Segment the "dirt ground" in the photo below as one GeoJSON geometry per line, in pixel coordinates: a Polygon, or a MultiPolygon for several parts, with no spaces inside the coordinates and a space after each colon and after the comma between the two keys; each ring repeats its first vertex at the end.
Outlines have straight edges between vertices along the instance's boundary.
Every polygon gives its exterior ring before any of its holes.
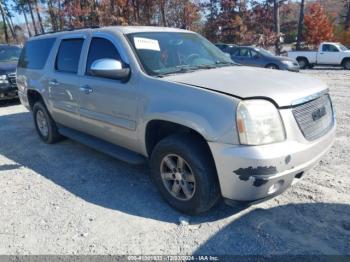
{"type": "Polygon", "coordinates": [[[163,202],[149,178],[147,166],[131,166],[102,154],[70,140],[66,140],[54,145],[46,145],[40,141],[34,130],[31,114],[18,104],[4,102],[0,107],[0,254],[167,254],[210,254],[217,255],[240,254],[350,254],[350,71],[321,69],[304,71],[303,73],[322,79],[328,83],[337,113],[337,138],[332,149],[304,179],[281,195],[269,201],[244,209],[234,208],[221,204],[206,214],[196,217],[184,217],[189,220],[189,225],[179,225],[179,219],[182,215],[163,202]]]}

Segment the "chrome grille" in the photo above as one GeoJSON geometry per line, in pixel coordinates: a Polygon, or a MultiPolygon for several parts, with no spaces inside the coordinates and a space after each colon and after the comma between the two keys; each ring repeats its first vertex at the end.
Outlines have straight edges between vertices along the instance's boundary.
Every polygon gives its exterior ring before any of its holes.
{"type": "Polygon", "coordinates": [[[11,73],[7,75],[8,77],[9,83],[12,84],[10,85],[15,87],[17,86],[16,79],[16,73],[11,73]]]}
{"type": "Polygon", "coordinates": [[[334,124],[333,110],[332,105],[329,94],[324,94],[318,98],[300,105],[299,105],[292,109],[292,111],[301,131],[306,139],[311,141],[316,139],[322,136],[328,132],[332,128],[334,124]]]}

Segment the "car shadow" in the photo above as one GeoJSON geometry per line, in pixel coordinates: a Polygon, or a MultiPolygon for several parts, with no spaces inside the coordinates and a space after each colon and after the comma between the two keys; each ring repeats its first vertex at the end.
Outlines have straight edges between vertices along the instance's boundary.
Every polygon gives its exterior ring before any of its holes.
{"type": "MultiPolygon", "coordinates": [[[[241,216],[220,230],[198,248],[193,254],[198,255],[268,255],[345,255],[350,256],[350,205],[331,203],[309,203],[305,204],[290,204],[267,209],[255,209],[241,216]]],[[[285,257],[278,257],[278,261],[331,261],[319,259],[306,260],[301,257],[295,257],[295,260],[284,260],[291,257],[283,256],[285,257]]],[[[263,261],[271,261],[272,257],[263,261]]],[[[346,261],[344,257],[344,260],[333,260],[336,261],[346,261]]]]}
{"type": "Polygon", "coordinates": [[[0,100],[0,108],[2,107],[13,106],[11,105],[16,105],[20,104],[20,103],[19,99],[11,99],[7,100],[0,100]]]}
{"type": "MultiPolygon", "coordinates": [[[[37,135],[34,127],[32,117],[29,112],[0,116],[0,135],[7,138],[0,140],[0,154],[14,163],[0,166],[0,172],[23,166],[50,180],[85,201],[108,208],[121,211],[129,214],[177,224],[182,214],[173,209],[162,200],[156,188],[149,177],[149,169],[147,165],[137,166],[130,165],[108,156],[71,140],[67,139],[53,145],[48,145],[42,142],[37,135]]],[[[221,219],[241,211],[241,207],[233,208],[221,203],[207,213],[193,217],[189,217],[191,224],[196,224],[221,219]]]]}
{"type": "Polygon", "coordinates": [[[327,71],[348,71],[342,67],[330,67],[324,66],[326,67],[318,66],[316,67],[311,68],[303,69],[303,71],[324,71],[322,70],[327,71]]]}

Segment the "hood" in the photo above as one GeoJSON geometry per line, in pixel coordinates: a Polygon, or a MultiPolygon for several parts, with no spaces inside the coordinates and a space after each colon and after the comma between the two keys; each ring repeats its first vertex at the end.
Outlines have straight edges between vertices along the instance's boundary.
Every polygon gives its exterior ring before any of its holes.
{"type": "Polygon", "coordinates": [[[288,57],[280,56],[274,56],[273,58],[281,62],[283,61],[287,61],[296,62],[296,60],[288,57]]]}
{"type": "Polygon", "coordinates": [[[241,98],[250,98],[257,97],[271,99],[280,107],[291,106],[295,101],[317,93],[326,90],[327,86],[323,82],[301,74],[284,71],[266,69],[241,66],[231,66],[213,69],[196,71],[187,73],[170,75],[163,78],[168,81],[190,85],[216,91],[241,98]]]}
{"type": "Polygon", "coordinates": [[[16,71],[17,63],[18,62],[0,62],[0,73],[11,73],[16,71]]]}

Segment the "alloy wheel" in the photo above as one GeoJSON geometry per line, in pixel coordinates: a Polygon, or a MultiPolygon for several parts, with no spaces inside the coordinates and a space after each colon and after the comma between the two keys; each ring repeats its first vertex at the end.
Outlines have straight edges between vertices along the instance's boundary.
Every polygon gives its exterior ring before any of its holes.
{"type": "Polygon", "coordinates": [[[185,201],[190,200],[193,196],[195,192],[196,188],[196,180],[191,168],[187,162],[183,158],[178,155],[174,154],[170,154],[165,156],[161,162],[160,168],[160,172],[163,183],[168,192],[174,197],[179,200],[185,201]]]}

